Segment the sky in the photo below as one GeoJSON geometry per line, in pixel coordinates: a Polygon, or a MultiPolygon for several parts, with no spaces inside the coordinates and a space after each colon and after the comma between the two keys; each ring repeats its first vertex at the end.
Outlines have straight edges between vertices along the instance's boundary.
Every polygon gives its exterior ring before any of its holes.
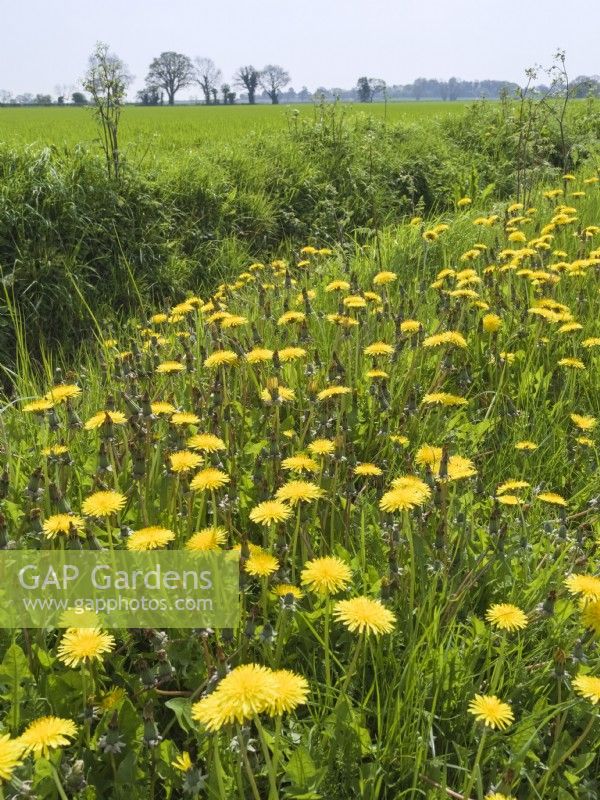
{"type": "MultiPolygon", "coordinates": [[[[130,94],[141,88],[151,59],[166,50],[213,58],[228,82],[238,66],[250,63],[259,68],[268,63],[280,64],[289,71],[296,91],[306,85],[311,91],[320,86],[350,88],[360,75],[382,78],[389,84],[406,84],[418,77],[523,81],[524,70],[537,62],[548,66],[557,47],[566,50],[569,76],[600,73],[597,36],[600,25],[600,2],[591,0],[529,0],[305,0],[103,0],[0,0],[0,88],[16,94],[27,92],[57,94],[57,86],[72,91],[80,81],[96,41],[105,41],[126,63],[135,77],[130,94]]],[[[198,88],[178,94],[178,100],[201,93],[198,88]]]]}

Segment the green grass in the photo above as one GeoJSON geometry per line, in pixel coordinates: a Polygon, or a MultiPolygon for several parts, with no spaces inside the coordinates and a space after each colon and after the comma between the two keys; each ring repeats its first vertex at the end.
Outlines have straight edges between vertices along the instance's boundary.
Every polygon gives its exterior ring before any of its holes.
{"type": "MultiPolygon", "coordinates": [[[[165,156],[174,151],[195,150],[217,142],[230,143],[252,131],[259,132],[284,129],[294,124],[295,118],[311,120],[320,111],[309,103],[285,106],[259,105],[255,106],[213,107],[198,106],[146,108],[131,106],[125,108],[122,121],[123,143],[142,151],[150,150],[154,155],[165,156]]],[[[0,108],[0,141],[17,144],[53,145],[60,147],[92,142],[98,135],[90,108],[28,108],[0,108]]],[[[398,121],[415,121],[460,114],[467,107],[467,103],[421,101],[383,104],[342,104],[343,112],[349,119],[368,114],[378,118],[386,116],[390,123],[398,121]]]]}
{"type": "MultiPolygon", "coordinates": [[[[9,525],[5,533],[18,547],[61,547],[68,539],[45,540],[40,524],[66,503],[78,514],[88,494],[106,486],[128,496],[118,521],[89,520],[83,545],[125,546],[115,532],[158,524],[176,532],[178,546],[203,525],[223,525],[229,545],[249,542],[267,547],[279,560],[279,570],[266,583],[297,581],[307,558],[335,554],[351,567],[354,579],[330,603],[362,594],[381,599],[397,618],[393,632],[363,641],[328,616],[328,603],[308,589],[291,611],[244,573],[240,603],[244,623],[230,638],[170,630],[166,641],[146,631],[116,631],[116,649],[93,668],[69,669],[57,656],[61,631],[14,632],[0,675],[21,664],[0,701],[9,732],[16,737],[31,720],[48,713],[77,719],[79,734],[62,750],[63,777],[80,758],[90,787],[85,798],[116,797],[163,799],[158,783],[173,797],[180,797],[185,776],[172,769],[173,757],[185,750],[206,779],[209,800],[243,800],[247,798],[404,800],[461,796],[483,800],[492,790],[524,800],[595,800],[600,765],[597,709],[576,691],[572,681],[582,672],[600,676],[599,615],[590,629],[563,581],[570,572],[598,574],[599,426],[583,433],[571,420],[572,413],[600,418],[599,348],[582,345],[587,338],[600,336],[599,233],[584,228],[600,222],[600,191],[584,172],[568,191],[583,189],[585,197],[567,199],[576,209],[551,230],[550,250],[539,247],[513,261],[505,250],[520,250],[505,229],[508,202],[498,202],[384,230],[372,246],[338,249],[322,255],[289,254],[289,277],[275,264],[247,272],[237,284],[213,295],[213,303],[249,320],[238,327],[222,327],[209,308],[157,326],[161,339],[144,332],[153,308],[108,332],[102,320],[88,319],[98,341],[65,366],[64,379],[81,385],[82,396],[44,416],[22,413],[20,401],[0,415],[9,480],[1,510],[9,525]],[[263,713],[261,726],[248,714],[243,732],[230,725],[212,735],[190,719],[188,702],[197,700],[214,667],[220,672],[250,662],[292,670],[308,680],[310,695],[281,725],[263,713]],[[145,395],[200,414],[199,431],[223,437],[224,450],[206,455],[206,463],[226,472],[231,481],[213,494],[189,491],[188,477],[169,474],[169,454],[183,448],[190,432],[141,412],[145,395]],[[288,520],[270,529],[251,521],[250,511],[296,477],[319,484],[325,497],[296,507],[288,520]],[[245,354],[257,345],[273,349],[300,345],[306,352],[298,361],[250,363],[240,356],[236,364],[216,369],[203,365],[207,354],[223,348],[245,354]],[[450,455],[471,459],[477,475],[445,482],[422,465],[416,455],[424,444],[446,446],[450,455]],[[431,495],[407,511],[383,512],[378,504],[394,478],[410,474],[429,482],[431,495]],[[497,695],[510,705],[515,718],[506,730],[484,730],[468,711],[476,693],[497,695]],[[293,475],[282,461],[321,437],[333,440],[336,448],[313,472],[293,475]],[[526,628],[518,632],[497,631],[485,618],[495,603],[514,603],[529,615],[526,628]],[[341,310],[360,324],[340,327],[329,320],[345,297],[375,290],[365,309],[341,310]],[[113,403],[128,419],[111,429],[86,430],[77,425],[113,403]],[[461,332],[467,347],[424,347],[424,337],[446,329],[461,332]],[[274,377],[296,395],[282,404],[261,402],[259,392],[274,377]],[[530,484],[515,491],[521,505],[495,504],[499,484],[517,478],[530,484]],[[528,311],[543,298],[562,304],[563,317],[550,321],[528,311]],[[424,396],[444,391],[467,399],[462,406],[424,405],[424,396]],[[111,725],[124,746],[112,759],[99,743],[111,725]],[[367,357],[363,348],[380,340],[395,346],[394,356],[367,357]],[[156,374],[156,364],[172,359],[187,363],[186,372],[156,374]],[[253,743],[246,766],[230,743],[235,735],[253,743]],[[503,326],[494,334],[484,332],[481,319],[487,311],[500,315],[503,326]],[[327,400],[317,399],[317,391],[340,384],[353,391],[327,400]],[[47,459],[41,449],[60,442],[68,447],[69,456],[47,459]],[[380,467],[382,476],[360,477],[353,468],[364,461],[380,467]],[[306,312],[305,324],[279,322],[287,308],[306,312]],[[382,268],[396,273],[397,281],[382,286],[373,281],[382,268]],[[422,235],[436,222],[449,226],[430,243],[422,235]],[[566,507],[540,500],[542,491],[564,496],[566,507]],[[408,335],[399,325],[408,319],[420,321],[422,330],[408,335]],[[114,686],[120,690],[112,709],[99,706],[114,686]],[[326,291],[333,278],[351,281],[350,289],[326,291]],[[581,358],[585,370],[559,365],[562,358],[581,358]],[[568,312],[583,327],[560,332],[568,312]],[[474,225],[476,218],[497,213],[491,226],[474,225]],[[520,439],[538,444],[532,452],[514,448],[520,439]],[[374,366],[389,373],[386,379],[367,377],[374,366]],[[81,717],[82,704],[98,706],[98,713],[81,717]],[[450,270],[442,285],[433,285],[442,267],[450,270]],[[152,747],[158,729],[164,741],[152,747]]],[[[51,361],[43,374],[31,365],[23,342],[15,392],[23,398],[44,394],[57,380],[51,361]]],[[[536,193],[531,216],[512,223],[533,246],[561,203],[536,193]]],[[[20,771],[42,799],[54,797],[49,766],[28,760],[20,771]]]]}

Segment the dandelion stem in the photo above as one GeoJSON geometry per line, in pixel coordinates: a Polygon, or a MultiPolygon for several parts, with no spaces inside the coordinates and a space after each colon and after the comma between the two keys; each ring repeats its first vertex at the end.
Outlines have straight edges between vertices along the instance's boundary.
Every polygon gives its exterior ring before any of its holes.
{"type": "MultiPolygon", "coordinates": [[[[256,783],[248,758],[246,748],[246,743],[239,723],[237,726],[238,740],[240,744],[240,751],[245,770],[250,784],[254,800],[261,800],[256,783]]],[[[223,793],[223,798],[226,800],[226,797],[223,793]]]]}
{"type": "Polygon", "coordinates": [[[50,764],[53,777],[59,795],[62,800],[68,800],[68,797],[65,791],[63,786],[59,775],[56,768],[52,762],[49,762],[50,764]]]}
{"type": "Polygon", "coordinates": [[[480,762],[483,754],[487,733],[487,728],[484,728],[479,744],[472,770],[470,774],[463,793],[466,798],[469,798],[472,789],[479,774],[480,776],[480,762]]]}

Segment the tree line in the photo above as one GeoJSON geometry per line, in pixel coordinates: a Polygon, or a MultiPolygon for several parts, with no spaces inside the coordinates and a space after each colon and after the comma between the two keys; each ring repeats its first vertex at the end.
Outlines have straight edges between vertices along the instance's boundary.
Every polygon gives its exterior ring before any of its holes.
{"type": "MultiPolygon", "coordinates": [[[[231,83],[223,80],[223,73],[210,57],[192,57],[173,51],[165,51],[151,61],[146,75],[144,88],[137,92],[136,101],[143,105],[174,105],[179,91],[193,86],[200,88],[205,105],[231,105],[241,101],[254,105],[258,100],[275,104],[282,102],[309,102],[316,99],[354,101],[365,103],[392,100],[447,100],[487,98],[494,99],[517,93],[520,88],[516,83],[497,80],[466,81],[453,77],[446,81],[420,77],[410,84],[387,84],[383,79],[361,76],[354,87],[347,88],[319,86],[313,93],[304,86],[298,93],[290,86],[291,78],[287,70],[276,64],[268,64],[260,70],[250,64],[239,67],[231,78],[231,83]],[[241,97],[234,89],[243,90],[241,97]]],[[[52,105],[55,99],[49,94],[21,94],[14,97],[9,91],[0,90],[0,105],[52,105]]],[[[600,76],[579,76],[571,84],[571,97],[600,96],[600,76]]],[[[70,91],[64,86],[58,86],[56,104],[86,105],[88,101],[86,94],[79,90],[70,91]]],[[[111,54],[112,63],[117,65],[126,89],[133,80],[125,63],[116,54],[111,54]]],[[[542,95],[549,88],[541,84],[534,89],[542,95]]],[[[85,80],[81,88],[86,89],[85,80]]]]}

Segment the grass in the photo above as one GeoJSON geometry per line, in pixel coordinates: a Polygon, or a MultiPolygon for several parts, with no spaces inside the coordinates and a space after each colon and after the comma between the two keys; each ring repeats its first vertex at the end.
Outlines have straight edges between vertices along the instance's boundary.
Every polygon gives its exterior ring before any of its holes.
{"type": "MultiPolygon", "coordinates": [[[[310,103],[286,106],[273,106],[267,105],[222,107],[183,106],[147,108],[131,106],[125,109],[122,128],[124,144],[138,152],[151,152],[165,158],[175,152],[234,142],[251,131],[262,133],[267,131],[284,129],[293,124],[295,119],[310,120],[319,112],[310,103]]],[[[0,108],[0,140],[13,144],[65,147],[93,142],[98,135],[90,108],[0,108]]],[[[350,119],[368,114],[378,118],[387,118],[390,123],[401,121],[415,121],[461,114],[468,105],[464,102],[448,102],[421,101],[383,104],[342,104],[343,111],[350,119]]]]}
{"type": "Polygon", "coordinates": [[[599,676],[600,581],[595,577],[586,596],[564,584],[570,574],[598,574],[598,457],[600,305],[600,198],[596,176],[582,171],[562,196],[537,194],[531,212],[498,201],[388,228],[366,248],[295,251],[286,262],[246,265],[240,277],[173,310],[154,308],[109,333],[101,319],[91,320],[99,341],[57,375],[50,361],[43,376],[30,366],[23,348],[15,387],[19,398],[42,396],[61,381],[79,385],[82,394],[43,413],[25,412],[25,400],[3,410],[1,427],[8,475],[2,508],[5,540],[18,547],[125,547],[131,532],[155,523],[173,532],[180,548],[198,528],[220,526],[224,547],[241,546],[240,628],[230,632],[117,630],[112,652],[75,670],[59,659],[60,629],[5,634],[4,676],[18,662],[2,702],[12,738],[44,713],[74,720],[78,727],[69,743],[34,761],[29,755],[14,773],[17,781],[31,779],[38,797],[87,782],[83,797],[133,797],[286,798],[392,800],[400,798],[507,797],[576,800],[597,796],[599,726],[596,705],[581,695],[581,676],[599,676]],[[209,732],[197,719],[208,701],[200,700],[229,669],[252,663],[289,670],[307,682],[308,696],[280,717],[256,693],[271,686],[265,677],[246,686],[257,712],[234,702],[238,722],[209,732]],[[66,504],[75,514],[98,488],[125,495],[125,508],[109,520],[88,516],[83,534],[47,539],[43,524],[66,504]],[[205,464],[225,474],[228,482],[213,490],[191,489],[189,473],[173,473],[171,457],[195,432],[215,434],[223,449],[204,453],[205,464]],[[338,601],[362,596],[379,601],[394,615],[393,629],[375,636],[352,632],[336,616],[338,601]],[[318,486],[323,497],[293,506],[280,524],[260,525],[253,511],[294,479],[318,486]],[[333,556],[352,572],[332,596],[317,594],[301,578],[308,561],[333,556]],[[484,727],[469,710],[476,694],[498,696],[513,713],[507,729],[484,727]],[[487,613],[498,603],[511,603],[526,614],[526,627],[511,631],[491,625],[487,613]],[[163,401],[198,415],[198,422],[181,428],[170,416],[146,413],[148,402],[163,401]],[[124,419],[92,429],[79,425],[100,411],[117,409],[124,419]],[[302,350],[252,363],[243,356],[255,348],[302,350]],[[380,506],[394,479],[409,475],[413,484],[396,490],[392,511],[380,506]],[[281,600],[274,590],[282,582],[295,584],[303,596],[281,600]],[[255,574],[258,554],[278,559],[263,579],[255,574]],[[369,356],[364,348],[382,340],[393,353],[369,356]],[[187,369],[163,375],[156,367],[172,359],[187,369]],[[331,455],[314,455],[311,443],[330,440],[331,455]],[[445,331],[461,334],[445,345],[427,338],[445,331]],[[211,366],[206,357],[224,351],[231,363],[211,366]],[[109,734],[120,742],[117,752],[105,749],[109,734]],[[42,451],[55,444],[67,450],[47,457],[42,451]],[[288,462],[288,458],[309,455],[314,461],[288,462]]]}

